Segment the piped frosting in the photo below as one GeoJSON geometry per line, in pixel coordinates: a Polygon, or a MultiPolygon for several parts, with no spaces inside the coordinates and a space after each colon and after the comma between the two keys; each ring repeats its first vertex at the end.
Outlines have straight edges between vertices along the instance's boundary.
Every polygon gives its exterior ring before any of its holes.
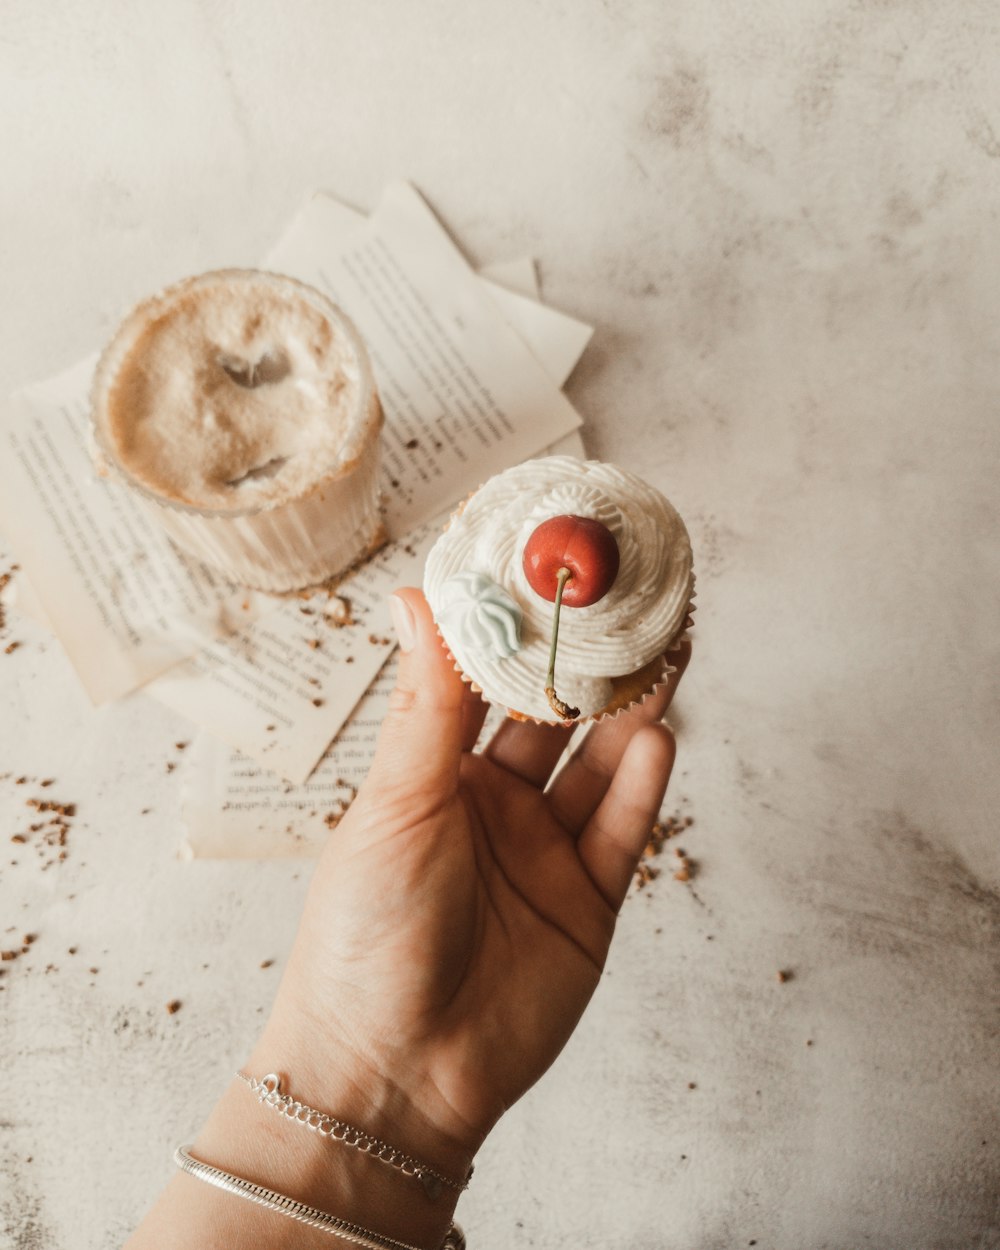
{"type": "Polygon", "coordinates": [[[541,720],[553,719],[544,691],[554,606],[529,586],[522,567],[523,549],[535,527],[557,515],[590,516],[607,525],[617,540],[621,558],[617,579],[606,597],[585,608],[565,608],[561,614],[556,683],[561,698],[580,708],[582,717],[598,714],[611,700],[613,678],[633,673],[663,653],[682,630],[693,590],[692,555],[688,535],[680,516],[660,492],[629,471],[605,463],[558,456],[526,462],[490,479],[468,500],[430,552],[425,570],[425,591],[442,634],[462,671],[482,689],[486,700],[541,720]],[[472,582],[460,580],[474,574],[504,593],[521,612],[520,649],[505,656],[478,644],[479,623],[472,582]]]}

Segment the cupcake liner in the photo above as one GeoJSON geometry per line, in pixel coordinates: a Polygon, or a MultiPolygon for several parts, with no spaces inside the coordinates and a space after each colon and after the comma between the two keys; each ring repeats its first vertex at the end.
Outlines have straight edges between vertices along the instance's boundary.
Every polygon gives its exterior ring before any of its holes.
{"type": "MultiPolygon", "coordinates": [[[[690,642],[689,633],[694,624],[695,603],[694,578],[692,573],[692,590],[681,627],[662,653],[634,672],[612,679],[616,695],[606,706],[597,712],[568,721],[556,718],[544,719],[507,707],[505,711],[508,718],[524,723],[549,726],[562,725],[569,727],[611,721],[641,705],[669,682],[670,676],[678,670],[669,660],[670,654],[679,650],[685,642],[690,642]]],[[[483,695],[482,687],[467,674],[456,659],[439,627],[437,632],[454,670],[474,692],[483,695]]]]}

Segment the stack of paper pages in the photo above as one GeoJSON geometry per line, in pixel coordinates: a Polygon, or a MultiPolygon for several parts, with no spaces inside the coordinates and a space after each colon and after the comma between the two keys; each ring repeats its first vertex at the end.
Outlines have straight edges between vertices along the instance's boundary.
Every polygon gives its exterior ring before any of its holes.
{"type": "Polygon", "coordinates": [[[20,564],[18,607],[50,627],[62,645],[96,705],[142,691],[204,728],[186,759],[188,851],[199,856],[314,855],[364,775],[392,681],[392,637],[386,598],[397,585],[420,584],[425,554],[455,505],[491,474],[550,449],[581,455],[580,418],[560,390],[590,337],[590,327],[540,304],[532,261],[517,261],[474,273],[413,187],[396,182],[367,219],[326,195],[314,196],[261,266],[311,282],[347,311],[368,341],[385,412],[382,482],[390,544],[331,590],[275,598],[231,585],[178,551],[120,485],[97,477],[87,450],[88,395],[96,357],[12,397],[1,433],[8,446],[0,489],[0,523],[20,564]]]}

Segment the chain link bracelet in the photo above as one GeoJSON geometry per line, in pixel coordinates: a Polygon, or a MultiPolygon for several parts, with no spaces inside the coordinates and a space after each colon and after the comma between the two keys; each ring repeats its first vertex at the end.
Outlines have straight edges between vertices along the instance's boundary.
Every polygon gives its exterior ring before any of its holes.
{"type": "MultiPolygon", "coordinates": [[[[368,1250],[421,1250],[419,1248],[382,1234],[365,1229],[351,1221],[323,1212],[243,1178],[224,1171],[192,1156],[187,1147],[177,1146],[173,1159],[181,1170],[195,1178],[231,1194],[245,1199],[310,1227],[316,1228],[368,1250]]],[[[466,1244],[462,1231],[457,1224],[452,1223],[440,1250],[465,1250],[466,1244]]]]}
{"type": "Polygon", "coordinates": [[[433,1200],[439,1197],[444,1186],[461,1192],[467,1188],[475,1167],[471,1164],[463,1181],[456,1181],[356,1127],[306,1105],[281,1092],[281,1079],[276,1073],[269,1073],[259,1080],[239,1070],[235,1076],[248,1086],[262,1104],[270,1107],[288,1119],[307,1128],[323,1137],[331,1139],[358,1150],[397,1170],[404,1175],[419,1180],[427,1196],[433,1200]]]}

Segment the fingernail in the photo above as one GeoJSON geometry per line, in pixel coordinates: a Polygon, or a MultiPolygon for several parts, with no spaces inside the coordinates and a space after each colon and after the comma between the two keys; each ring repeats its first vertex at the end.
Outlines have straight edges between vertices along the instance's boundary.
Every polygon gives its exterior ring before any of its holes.
{"type": "Polygon", "coordinates": [[[417,640],[415,620],[412,612],[408,604],[396,594],[391,594],[389,598],[389,606],[392,623],[398,639],[400,648],[404,654],[409,653],[413,648],[417,640]]]}

